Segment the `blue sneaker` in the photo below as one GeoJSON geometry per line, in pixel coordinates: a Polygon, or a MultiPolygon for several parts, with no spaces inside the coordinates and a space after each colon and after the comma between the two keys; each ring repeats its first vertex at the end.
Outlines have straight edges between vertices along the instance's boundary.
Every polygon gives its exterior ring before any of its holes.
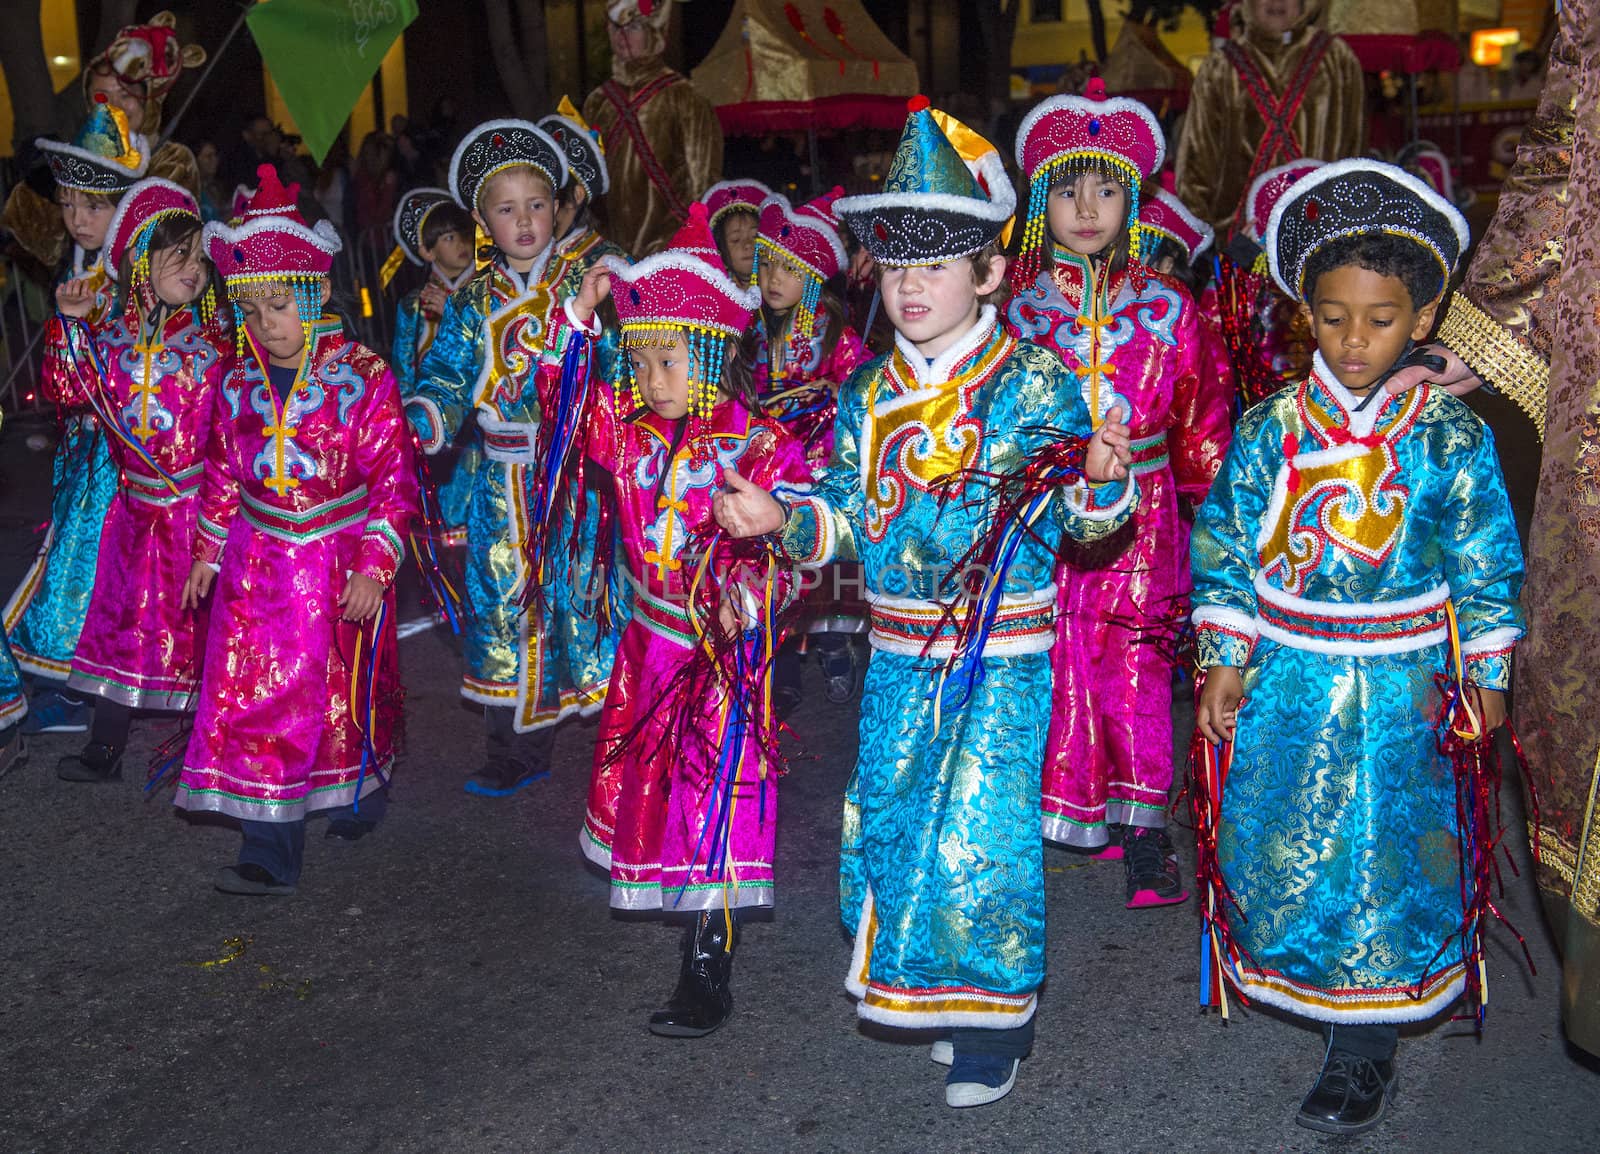
{"type": "Polygon", "coordinates": [[[950,1107],[963,1108],[990,1104],[1004,1098],[1013,1089],[1020,1060],[990,1055],[965,1054],[956,1052],[946,1082],[946,1102],[950,1107]]]}
{"type": "Polygon", "coordinates": [[[79,733],[88,731],[93,713],[92,705],[87,701],[68,697],[58,691],[50,690],[39,693],[31,702],[28,715],[20,724],[20,734],[33,735],[53,733],[79,733]]]}
{"type": "Polygon", "coordinates": [[[498,798],[514,795],[534,782],[549,777],[549,770],[530,767],[511,759],[493,759],[469,778],[464,787],[466,792],[476,796],[498,798]]]}

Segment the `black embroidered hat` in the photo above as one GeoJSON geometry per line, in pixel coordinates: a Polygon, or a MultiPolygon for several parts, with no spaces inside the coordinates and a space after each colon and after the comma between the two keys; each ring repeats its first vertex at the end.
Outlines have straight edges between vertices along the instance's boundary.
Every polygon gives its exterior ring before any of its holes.
{"type": "Polygon", "coordinates": [[[605,158],[604,144],[598,132],[587,124],[568,98],[564,96],[557,112],[540,119],[537,126],[555,141],[565,157],[570,174],[583,185],[591,202],[609,191],[609,176],[605,158]]]}
{"type": "Polygon", "coordinates": [[[568,167],[563,151],[549,135],[531,122],[513,119],[487,121],[470,132],[457,147],[450,163],[450,189],[458,204],[469,212],[477,212],[479,195],[492,176],[512,167],[528,165],[545,176],[554,190],[560,190],[568,178],[568,167]]]}

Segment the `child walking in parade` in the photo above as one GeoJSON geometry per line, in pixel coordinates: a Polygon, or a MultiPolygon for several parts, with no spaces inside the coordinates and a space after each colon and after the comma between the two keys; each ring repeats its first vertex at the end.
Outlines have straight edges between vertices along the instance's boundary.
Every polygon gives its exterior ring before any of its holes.
{"type": "Polygon", "coordinates": [[[696,204],[669,248],[631,267],[611,256],[589,277],[573,308],[575,321],[590,326],[598,297],[609,291],[618,311],[627,360],[614,392],[601,386],[588,425],[587,456],[613,476],[624,554],[635,589],[635,612],[621,643],[596,747],[588,807],[580,840],[585,856],[610,873],[613,909],[690,914],[678,984],[667,1004],[649,1017],[653,1034],[698,1038],[718,1028],[732,1011],[731,968],[742,910],[773,905],[778,783],[775,719],[760,699],[759,680],[728,680],[708,658],[765,633],[769,638],[754,660],[771,662],[773,616],[791,593],[788,573],[768,569],[768,553],[755,543],[727,541],[714,532],[712,505],[726,469],[738,468],[758,484],[803,494],[812,482],[803,444],[763,412],[736,345],[760,299],[755,289],[737,287],[717,254],[703,206],[696,204]],[[706,568],[720,579],[721,603],[703,595],[706,568]]]}
{"type": "Polygon", "coordinates": [[[1297,1114],[1299,1124],[1329,1133],[1358,1133],[1380,1122],[1394,1088],[1397,1025],[1427,1021],[1476,988],[1493,823],[1474,750],[1504,719],[1512,649],[1525,628],[1518,602],[1523,560],[1492,438],[1476,414],[1439,388],[1389,395],[1382,382],[1429,331],[1469,234],[1454,207],[1409,175],[1377,161],[1353,160],[1328,164],[1295,184],[1273,210],[1265,236],[1273,278],[1306,307],[1317,347],[1310,376],[1247,412],[1193,534],[1194,619],[1204,683],[1197,710],[1198,732],[1220,749],[1223,773],[1208,773],[1214,850],[1201,838],[1201,867],[1216,892],[1221,973],[1247,998],[1322,1024],[1328,1041],[1323,1069],[1297,1114]]]}
{"type": "MultiPolygon", "coordinates": [[[[4,610],[4,627],[19,668],[34,679],[34,700],[22,728],[25,733],[85,732],[93,712],[88,698],[65,687],[93,589],[102,524],[117,489],[117,473],[104,432],[90,409],[65,407],[54,460],[51,519],[40,551],[4,610]]],[[[120,198],[146,174],[150,148],[143,137],[130,133],[124,111],[100,97],[72,144],[38,139],[56,184],[56,196],[72,242],[70,262],[58,280],[83,280],[93,300],[84,317],[93,328],[112,314],[116,289],[104,261],[105,241],[120,198]]],[[[45,396],[54,398],[65,364],[58,358],[47,358],[42,380],[45,396]]]]}
{"type": "Polygon", "coordinates": [[[761,206],[773,191],[758,180],[739,179],[721,181],[709,187],[700,200],[708,209],[710,224],[722,262],[740,287],[754,287],[756,249],[761,206]]]}
{"type": "Polygon", "coordinates": [[[568,507],[557,510],[549,574],[541,595],[534,595],[540,580],[529,565],[530,506],[543,412],[537,377],[566,264],[555,258],[556,197],[570,176],[563,149],[530,121],[500,120],[479,125],[458,145],[451,163],[451,194],[493,241],[494,258],[447,301],[438,334],[424,361],[406,412],[426,454],[437,454],[473,418],[483,432],[485,461],[475,480],[467,521],[465,668],[461,695],[485,709],[485,761],[466,783],[467,792],[489,797],[510,796],[549,772],[558,721],[574,714],[599,711],[615,650],[615,630],[599,614],[565,621],[574,591],[594,588],[595,539],[576,533],[568,507]]]}
{"type": "Polygon", "coordinates": [[[812,494],[779,501],[730,470],[717,518],[735,537],[779,532],[783,554],[800,566],[860,559],[872,612],[872,656],[863,686],[859,758],[846,797],[841,868],[841,915],[856,944],[847,984],[863,1019],[893,1027],[952,1031],[934,1050],[934,1061],[950,1062],[945,1099],[952,1106],[984,1105],[1008,1094],[1031,1043],[1037,996],[1045,971],[1043,846],[1040,837],[1040,774],[1051,707],[1050,648],[1055,634],[1054,550],[1062,534],[1084,542],[1116,532],[1134,508],[1137,485],[1128,475],[1128,431],[1112,410],[1095,433],[1073,379],[1052,353],[1008,336],[990,299],[1003,285],[1006,264],[996,246],[1015,209],[1000,157],[970,131],[916,98],[882,193],[839,200],[835,208],[882,269],[883,304],[897,330],[896,349],[859,370],[841,391],[832,462],[812,494]]]}
{"type": "Polygon", "coordinates": [[[201,479],[218,386],[232,362],[232,349],[216,316],[216,299],[202,243],[199,205],[189,193],[169,181],[153,177],[133,186],[123,197],[108,232],[106,268],[121,288],[120,307],[98,331],[88,325],[95,292],[86,279],[70,280],[57,289],[58,316],[49,329],[47,355],[65,367],[54,374],[60,402],[97,413],[121,476],[121,492],[104,519],[93,591],[66,688],[94,701],[90,740],[79,754],[61,759],[57,773],[63,780],[91,782],[118,779],[134,710],[192,711],[197,701],[205,644],[206,610],[179,605],[192,562],[201,479]]]}
{"type": "MultiPolygon", "coordinates": [[[[426,283],[404,294],[397,306],[391,368],[404,400],[409,401],[415,391],[418,370],[436,336],[446,300],[476,272],[474,256],[474,223],[444,189],[419,188],[405,194],[397,206],[393,225],[397,255],[428,270],[426,283]]],[[[483,459],[475,428],[467,430],[457,448],[447,476],[437,480],[443,545],[465,545],[467,510],[476,472],[483,459]]]]}
{"type": "MultiPolygon", "coordinates": [[[[839,301],[823,287],[843,270],[845,255],[833,206],[844,190],[839,188],[795,209],[784,196],[773,194],[762,203],[758,220],[756,280],[762,305],[744,338],[743,351],[764,407],[803,443],[814,473],[821,475],[831,455],[838,389],[870,355],[844,317],[839,301]]],[[[808,613],[801,629],[814,640],[829,701],[847,702],[857,689],[851,635],[865,625],[862,615],[852,614],[841,596],[846,584],[836,568],[821,576],[808,598],[808,613]]],[[[774,690],[780,714],[791,712],[801,700],[801,637],[787,642],[776,667],[774,690]]]]}
{"type": "Polygon", "coordinates": [[[1056,707],[1045,759],[1043,791],[1044,835],[1054,842],[1123,857],[1129,909],[1182,902],[1185,893],[1166,823],[1173,768],[1171,715],[1175,644],[1183,618],[1185,524],[1180,515],[1179,495],[1198,501],[1209,487],[1228,444],[1230,395],[1202,355],[1202,333],[1193,299],[1182,284],[1144,264],[1139,219],[1141,186],[1160,166],[1166,146],[1156,119],[1141,103],[1106,96],[1101,81],[1092,80],[1086,97],[1058,96],[1039,104],[1020,125],[1015,157],[1029,181],[1029,204],[1008,320],[1013,333],[1053,349],[1073,375],[1094,423],[1117,408],[1133,431],[1133,471],[1141,487],[1141,505],[1126,532],[1081,546],[1068,542],[1057,572],[1057,632],[1052,657],[1056,707]]]}
{"type": "Polygon", "coordinates": [[[205,232],[208,254],[227,285],[235,309],[237,360],[220,385],[202,483],[193,565],[182,595],[185,608],[199,605],[214,589],[199,707],[174,802],[184,810],[217,812],[239,820],[244,838],[237,864],[221,869],[215,887],[232,895],[293,894],[301,871],[307,814],[330,810],[326,836],[351,842],[373,831],[385,808],[400,706],[393,583],[418,505],[412,449],[394,379],[381,357],[344,337],[339,318],[325,315],[331,265],[341,243],[327,221],[308,228],[295,206],[298,186],[283,187],[271,165],[262,165],[259,186],[236,227],[210,223],[205,232]]]}

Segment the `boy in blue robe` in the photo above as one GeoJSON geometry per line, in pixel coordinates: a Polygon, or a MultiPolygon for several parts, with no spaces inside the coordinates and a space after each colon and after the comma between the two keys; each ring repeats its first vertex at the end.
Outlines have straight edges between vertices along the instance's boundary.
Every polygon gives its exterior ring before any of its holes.
{"type": "Polygon", "coordinates": [[[1387,164],[1355,159],[1325,166],[1297,181],[1274,209],[1265,237],[1272,275],[1286,293],[1304,303],[1317,345],[1311,376],[1256,405],[1241,419],[1223,469],[1197,518],[1191,544],[1199,665],[1207,672],[1196,721],[1206,740],[1233,745],[1215,822],[1217,873],[1237,906],[1227,906],[1223,974],[1247,998],[1322,1023],[1328,1040],[1323,1069],[1296,1121],[1323,1132],[1358,1133],[1380,1122],[1392,1090],[1398,1023],[1433,1019],[1462,995],[1477,959],[1463,894],[1456,774],[1439,741],[1446,680],[1459,667],[1467,733],[1482,740],[1503,722],[1512,648],[1524,629],[1518,598],[1524,564],[1491,434],[1464,404],[1436,388],[1390,396],[1382,384],[1415,343],[1427,337],[1468,233],[1459,212],[1419,181],[1387,164]]]}

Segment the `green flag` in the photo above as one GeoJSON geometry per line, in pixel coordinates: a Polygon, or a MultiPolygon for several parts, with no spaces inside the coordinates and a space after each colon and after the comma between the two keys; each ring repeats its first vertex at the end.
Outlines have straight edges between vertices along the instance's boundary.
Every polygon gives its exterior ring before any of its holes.
{"type": "Polygon", "coordinates": [[[417,0],[258,0],[246,18],[263,58],[313,157],[320,165],[393,43],[418,14],[417,0]]]}

